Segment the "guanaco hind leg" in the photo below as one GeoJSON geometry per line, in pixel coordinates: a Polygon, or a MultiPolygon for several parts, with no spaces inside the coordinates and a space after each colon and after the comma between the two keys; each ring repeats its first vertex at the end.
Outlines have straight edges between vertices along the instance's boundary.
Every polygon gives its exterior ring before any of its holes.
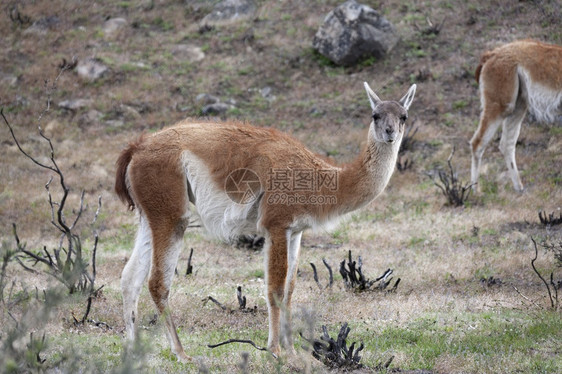
{"type": "Polygon", "coordinates": [[[482,157],[487,146],[493,137],[502,122],[501,118],[489,116],[485,110],[481,117],[478,129],[477,129],[470,142],[472,155],[471,176],[471,182],[473,185],[473,190],[478,190],[478,182],[482,157]]]}
{"type": "Polygon", "coordinates": [[[525,116],[527,109],[526,103],[522,99],[518,99],[514,112],[503,121],[502,134],[499,147],[505,159],[506,165],[515,190],[521,192],[524,190],[519,174],[516,162],[515,155],[517,139],[518,139],[521,127],[521,124],[525,116]]]}
{"type": "Polygon", "coordinates": [[[139,216],[139,226],[132,254],[122,272],[121,285],[123,301],[123,311],[127,337],[129,341],[134,341],[136,334],[137,306],[140,293],[150,269],[152,252],[152,235],[146,217],[141,213],[139,216]]]}

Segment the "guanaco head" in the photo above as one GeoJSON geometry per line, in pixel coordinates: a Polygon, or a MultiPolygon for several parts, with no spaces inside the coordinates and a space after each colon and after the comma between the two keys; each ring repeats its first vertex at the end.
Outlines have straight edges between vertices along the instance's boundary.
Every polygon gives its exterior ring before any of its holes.
{"type": "Polygon", "coordinates": [[[398,102],[394,101],[382,101],[373,91],[365,81],[364,84],[372,109],[371,133],[372,133],[375,141],[391,144],[401,140],[404,130],[404,124],[408,117],[408,109],[413,101],[417,85],[413,84],[408,91],[398,102]]]}

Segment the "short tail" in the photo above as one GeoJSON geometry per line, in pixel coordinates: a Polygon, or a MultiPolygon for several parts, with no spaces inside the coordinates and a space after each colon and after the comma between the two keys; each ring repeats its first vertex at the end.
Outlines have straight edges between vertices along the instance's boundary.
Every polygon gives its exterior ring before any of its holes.
{"type": "Polygon", "coordinates": [[[132,158],[133,154],[138,150],[139,146],[143,143],[144,137],[142,134],[136,141],[130,143],[121,153],[116,163],[116,175],[115,186],[114,188],[116,193],[123,203],[127,204],[129,210],[133,210],[135,208],[135,204],[130,194],[127,184],[127,170],[132,158]]]}
{"type": "Polygon", "coordinates": [[[481,57],[480,62],[475,71],[475,79],[478,84],[479,82],[479,80],[481,72],[482,69],[487,60],[493,56],[494,55],[493,51],[486,51],[481,57]]]}

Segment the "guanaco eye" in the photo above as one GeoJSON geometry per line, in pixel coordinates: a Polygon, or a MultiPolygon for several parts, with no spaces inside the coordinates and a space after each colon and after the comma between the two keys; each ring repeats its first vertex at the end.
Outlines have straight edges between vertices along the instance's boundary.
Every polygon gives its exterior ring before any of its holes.
{"type": "Polygon", "coordinates": [[[374,121],[376,121],[380,120],[381,117],[380,116],[378,113],[374,113],[372,117],[374,121]]]}
{"type": "Polygon", "coordinates": [[[404,122],[406,121],[408,117],[404,115],[405,116],[401,116],[400,119],[403,123],[404,122]]]}

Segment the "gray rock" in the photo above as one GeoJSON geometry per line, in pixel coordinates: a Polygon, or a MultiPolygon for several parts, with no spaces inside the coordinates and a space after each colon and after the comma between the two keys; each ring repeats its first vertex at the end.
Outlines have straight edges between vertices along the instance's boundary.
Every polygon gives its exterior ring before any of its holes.
{"type": "Polygon", "coordinates": [[[199,62],[205,58],[205,54],[200,47],[195,46],[186,44],[178,44],[173,47],[171,53],[176,57],[182,60],[193,62],[199,62]]]}
{"type": "Polygon", "coordinates": [[[206,93],[202,93],[202,94],[197,95],[195,100],[197,103],[205,105],[218,103],[220,101],[218,97],[206,93]]]}
{"type": "Polygon", "coordinates": [[[103,31],[106,36],[109,36],[115,33],[122,28],[127,25],[127,23],[126,19],[122,18],[111,18],[106,21],[103,26],[103,31]]]}
{"type": "Polygon", "coordinates": [[[215,5],[211,13],[204,17],[200,23],[202,25],[220,25],[232,23],[248,19],[253,16],[256,9],[254,2],[251,0],[224,0],[215,5]]]}
{"type": "Polygon", "coordinates": [[[141,116],[137,109],[136,109],[131,106],[123,104],[121,104],[120,107],[120,109],[125,117],[136,119],[142,118],[141,117],[141,116]]]}
{"type": "Polygon", "coordinates": [[[270,86],[266,86],[261,89],[260,88],[260,93],[262,96],[262,97],[271,102],[275,101],[276,97],[272,92],[272,88],[270,86]]]}
{"type": "Polygon", "coordinates": [[[351,65],[363,57],[372,56],[379,58],[383,57],[398,43],[399,37],[394,26],[385,18],[372,8],[358,3],[354,0],[349,0],[331,11],[327,16],[315,36],[313,42],[313,47],[320,53],[335,63],[341,65],[351,65]]]}
{"type": "Polygon", "coordinates": [[[103,116],[103,114],[96,110],[92,109],[90,110],[89,110],[78,118],[78,124],[81,126],[85,126],[94,124],[99,122],[103,116]]]}
{"type": "Polygon", "coordinates": [[[0,84],[2,84],[4,86],[16,87],[18,81],[18,77],[17,76],[9,75],[4,75],[0,74],[0,84]]]}
{"type": "Polygon", "coordinates": [[[108,127],[113,128],[119,128],[124,126],[124,121],[122,120],[116,119],[118,120],[111,120],[105,121],[105,123],[108,127]]]}
{"type": "Polygon", "coordinates": [[[207,105],[202,108],[202,114],[205,115],[213,115],[222,114],[226,112],[229,109],[233,108],[233,106],[225,103],[218,102],[218,103],[211,104],[207,105]]]}
{"type": "Polygon", "coordinates": [[[92,100],[88,99],[71,99],[69,100],[65,100],[58,103],[58,107],[69,110],[76,110],[90,106],[92,104],[92,100]]]}
{"type": "Polygon", "coordinates": [[[100,78],[108,71],[108,67],[95,59],[89,59],[84,61],[80,61],[77,65],[76,70],[80,77],[86,80],[92,81],[96,80],[100,78]]]}
{"type": "Polygon", "coordinates": [[[56,16],[47,16],[49,17],[44,17],[36,21],[28,28],[24,32],[24,34],[32,34],[45,35],[48,31],[53,29],[57,27],[60,23],[60,19],[56,16]]]}

